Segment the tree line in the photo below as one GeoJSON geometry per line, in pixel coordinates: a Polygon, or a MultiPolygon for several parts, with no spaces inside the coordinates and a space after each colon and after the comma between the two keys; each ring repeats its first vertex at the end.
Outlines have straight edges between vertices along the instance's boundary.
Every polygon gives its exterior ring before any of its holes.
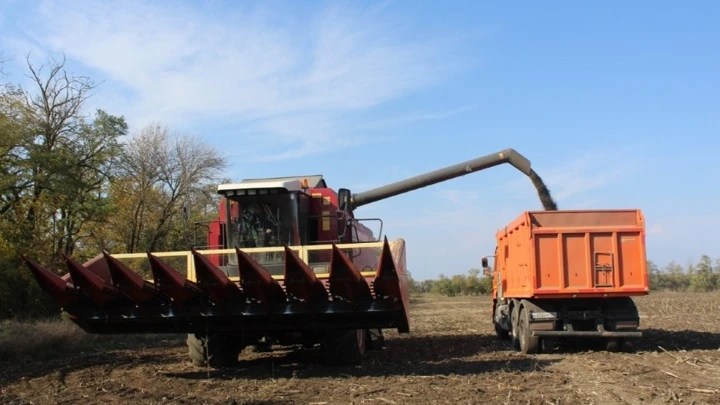
{"type": "Polygon", "coordinates": [[[25,255],[51,269],[64,269],[60,253],[85,261],[105,250],[115,253],[187,249],[191,236],[184,224],[211,219],[216,215],[218,198],[214,189],[227,162],[217,150],[190,135],[176,133],[166,126],[156,123],[131,131],[124,117],[101,109],[89,110],[89,100],[98,86],[93,79],[67,71],[64,60],[51,59],[40,65],[32,64],[28,57],[26,75],[31,84],[23,86],[10,82],[9,75],[0,69],[0,208],[0,318],[49,316],[57,313],[56,307],[39,288],[20,258],[25,255]]]}
{"type": "Polygon", "coordinates": [[[428,279],[420,281],[414,280],[410,274],[408,284],[411,293],[434,293],[446,296],[452,296],[485,295],[491,293],[492,287],[492,277],[482,274],[480,269],[474,268],[469,270],[467,275],[459,274],[448,277],[444,274],[440,274],[438,279],[428,279]]]}
{"type": "MultiPolygon", "coordinates": [[[[720,257],[714,261],[707,255],[702,255],[697,263],[690,262],[685,267],[673,261],[661,268],[651,260],[647,260],[648,280],[651,291],[708,292],[720,289],[720,257]]],[[[484,274],[478,269],[474,268],[469,270],[467,275],[454,275],[450,277],[440,274],[438,279],[428,279],[420,281],[414,280],[411,275],[408,280],[410,291],[416,293],[433,293],[448,296],[461,296],[484,295],[492,293],[492,277],[484,274]]]]}
{"type": "Polygon", "coordinates": [[[651,289],[656,290],[664,290],[684,292],[703,292],[714,291],[720,289],[720,258],[716,258],[714,262],[709,255],[701,255],[700,259],[697,263],[689,262],[685,267],[676,262],[672,261],[662,268],[658,267],[653,261],[649,260],[647,265],[649,276],[649,281],[651,289]]]}

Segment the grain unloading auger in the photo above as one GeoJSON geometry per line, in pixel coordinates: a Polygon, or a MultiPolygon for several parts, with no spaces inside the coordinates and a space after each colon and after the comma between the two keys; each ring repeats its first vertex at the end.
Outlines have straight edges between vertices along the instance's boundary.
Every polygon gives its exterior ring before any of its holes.
{"type": "Polygon", "coordinates": [[[355,363],[361,359],[366,349],[383,346],[382,329],[394,328],[400,333],[409,332],[408,313],[409,296],[405,263],[405,243],[403,239],[380,240],[362,221],[379,221],[382,233],[382,221],[376,218],[358,219],[353,214],[357,207],[507,162],[533,179],[542,197],[541,181],[530,167],[530,162],[511,148],[358,194],[342,188],[337,193],[327,186],[321,175],[245,180],[239,183],[218,185],[218,193],[222,195],[218,219],[207,224],[207,245],[193,247],[189,251],[110,254],[106,251],[84,264],[65,256],[68,273],[62,277],[27,258],[26,262],[39,284],[81,328],[90,333],[187,333],[190,358],[198,365],[221,366],[236,362],[240,351],[248,345],[262,349],[272,344],[313,346],[319,343],[322,354],[329,360],[341,363],[355,363]]]}

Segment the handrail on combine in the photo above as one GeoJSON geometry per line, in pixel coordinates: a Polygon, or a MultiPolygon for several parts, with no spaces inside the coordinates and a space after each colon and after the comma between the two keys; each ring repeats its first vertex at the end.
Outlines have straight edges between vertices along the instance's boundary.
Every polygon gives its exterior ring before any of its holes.
{"type": "MultiPolygon", "coordinates": [[[[185,257],[187,269],[186,275],[187,279],[194,282],[198,280],[195,268],[195,262],[191,251],[171,251],[169,252],[152,252],[154,256],[162,258],[177,257],[185,257]]],[[[322,245],[292,246],[287,246],[291,250],[297,252],[299,256],[304,262],[309,264],[310,252],[326,251],[331,252],[333,248],[333,244],[324,244],[322,245]]],[[[362,242],[358,243],[335,244],[334,246],[341,250],[350,249],[377,249],[377,255],[378,261],[383,247],[383,242],[362,242]]],[[[241,251],[250,255],[266,253],[284,253],[284,247],[257,247],[255,248],[240,248],[241,251]]],[[[203,250],[195,250],[195,252],[207,257],[213,255],[236,255],[236,249],[205,249],[203,250]]],[[[119,260],[126,259],[148,259],[147,253],[116,253],[109,256],[119,260]]],[[[361,271],[362,276],[369,277],[376,275],[375,268],[371,271],[361,271]]],[[[329,277],[329,273],[314,273],[320,279],[324,279],[329,277]]],[[[276,280],[283,280],[283,275],[271,275],[276,280]]],[[[230,276],[231,281],[239,281],[239,276],[230,276]]],[[[393,246],[394,241],[389,244],[393,246]]]]}

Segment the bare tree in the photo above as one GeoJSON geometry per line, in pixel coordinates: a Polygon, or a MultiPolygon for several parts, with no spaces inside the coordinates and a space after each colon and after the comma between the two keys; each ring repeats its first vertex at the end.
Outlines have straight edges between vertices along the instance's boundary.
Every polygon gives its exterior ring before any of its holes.
{"type": "Polygon", "coordinates": [[[58,62],[53,59],[46,77],[42,77],[42,71],[45,67],[44,65],[37,68],[33,66],[28,57],[27,62],[30,73],[28,77],[32,79],[37,87],[37,93],[28,96],[28,106],[32,112],[38,126],[38,135],[42,137],[46,149],[51,149],[59,142],[68,142],[71,137],[77,133],[79,124],[83,121],[82,108],[85,102],[91,95],[96,86],[95,82],[89,77],[72,75],[65,70],[65,56],[58,62]]]}
{"type": "Polygon", "coordinates": [[[28,76],[36,87],[36,92],[26,94],[26,124],[33,133],[33,143],[28,146],[29,159],[36,163],[29,169],[33,185],[31,205],[27,215],[28,222],[34,229],[38,208],[37,203],[45,191],[55,192],[52,181],[61,174],[52,167],[61,165],[59,157],[56,153],[57,149],[71,144],[83,118],[80,113],[83,105],[95,87],[95,83],[89,78],[82,76],[77,77],[70,74],[64,69],[65,61],[64,55],[60,63],[52,59],[47,75],[42,74],[46,66],[34,67],[28,56],[27,63],[30,72],[28,76]]]}
{"type": "Polygon", "coordinates": [[[26,189],[30,183],[28,179],[24,174],[24,164],[22,164],[26,157],[24,146],[26,142],[26,136],[22,125],[23,95],[22,91],[9,85],[5,85],[0,88],[0,215],[7,213],[18,203],[22,195],[22,191],[26,189]]]}
{"type": "Polygon", "coordinates": [[[71,255],[95,255],[97,251],[85,250],[84,238],[96,231],[107,228],[95,225],[103,223],[109,210],[107,190],[110,185],[115,157],[120,155],[122,149],[117,141],[127,130],[124,118],[107,114],[101,110],[86,112],[84,108],[96,85],[91,79],[66,71],[64,57],[60,61],[52,60],[38,66],[28,61],[27,75],[31,80],[27,87],[0,82],[0,275],[0,318],[18,314],[56,314],[57,307],[42,295],[39,287],[19,261],[21,254],[28,254],[52,269],[62,268],[56,254],[58,250],[71,255]]]}
{"type": "Polygon", "coordinates": [[[65,58],[59,61],[51,60],[48,64],[37,67],[27,60],[29,75],[33,86],[29,89],[21,89],[12,97],[4,97],[2,101],[2,127],[15,129],[4,138],[0,153],[7,169],[0,171],[3,197],[0,201],[0,211],[6,213],[13,211],[26,241],[33,241],[36,251],[42,248],[48,254],[59,250],[71,255],[87,221],[98,221],[104,212],[106,196],[102,191],[110,180],[114,158],[120,151],[117,139],[126,133],[127,126],[123,118],[109,115],[99,109],[92,118],[82,110],[96,85],[89,77],[73,75],[65,69],[65,58]]]}
{"type": "Polygon", "coordinates": [[[207,186],[218,179],[222,169],[226,168],[226,161],[214,148],[191,136],[185,135],[172,135],[167,127],[154,123],[145,127],[127,144],[121,167],[121,178],[117,181],[115,199],[127,217],[118,217],[125,224],[118,224],[123,233],[120,237],[124,242],[126,251],[133,252],[141,248],[155,251],[159,246],[167,244],[165,239],[172,227],[173,219],[178,219],[184,201],[195,200],[194,196],[199,193],[204,193],[207,186]]]}

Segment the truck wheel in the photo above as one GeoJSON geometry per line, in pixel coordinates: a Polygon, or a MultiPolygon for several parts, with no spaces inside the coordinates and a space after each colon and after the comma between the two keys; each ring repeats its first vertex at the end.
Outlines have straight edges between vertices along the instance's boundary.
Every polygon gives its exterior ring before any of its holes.
{"type": "Polygon", "coordinates": [[[624,340],[620,338],[611,338],[606,341],[606,350],[610,352],[615,352],[622,351],[624,347],[624,340]]]}
{"type": "Polygon", "coordinates": [[[540,352],[540,338],[531,335],[532,332],[529,323],[528,311],[524,307],[520,309],[520,315],[518,325],[518,337],[520,341],[520,349],[523,354],[535,354],[540,352]]]}
{"type": "Polygon", "coordinates": [[[501,340],[506,340],[510,339],[510,332],[507,330],[502,328],[502,327],[499,323],[495,322],[494,323],[495,330],[497,337],[501,340]]]}
{"type": "Polygon", "coordinates": [[[512,345],[515,350],[520,350],[520,345],[518,333],[518,305],[514,305],[511,314],[511,341],[512,345]]]}
{"type": "Polygon", "coordinates": [[[497,318],[498,312],[502,313],[502,308],[506,306],[501,306],[495,303],[493,307],[493,311],[492,316],[495,332],[499,340],[509,340],[510,334],[508,330],[503,328],[501,324],[497,322],[497,318]]]}
{"type": "Polygon", "coordinates": [[[188,334],[187,343],[190,358],[193,365],[200,367],[204,367],[219,368],[233,365],[237,363],[239,354],[241,349],[237,344],[228,337],[218,335],[214,335],[210,337],[193,334],[188,334]]]}
{"type": "Polygon", "coordinates": [[[351,330],[327,330],[320,333],[320,352],[325,361],[334,365],[354,365],[360,363],[366,352],[367,331],[363,329],[351,330]]]}

